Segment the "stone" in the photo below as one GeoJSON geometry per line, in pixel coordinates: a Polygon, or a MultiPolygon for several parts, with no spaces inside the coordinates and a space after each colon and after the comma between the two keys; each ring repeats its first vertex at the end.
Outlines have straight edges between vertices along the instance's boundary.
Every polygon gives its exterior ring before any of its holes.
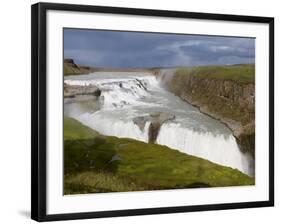
{"type": "Polygon", "coordinates": [[[175,119],[175,115],[169,113],[161,112],[153,112],[146,116],[143,116],[137,117],[133,119],[134,123],[139,127],[141,131],[144,131],[144,129],[146,122],[150,122],[148,133],[148,142],[151,143],[155,143],[156,140],[160,129],[163,123],[164,123],[167,121],[175,119]]]}
{"type": "Polygon", "coordinates": [[[98,97],[101,95],[101,90],[97,87],[93,85],[84,86],[74,85],[69,85],[65,83],[64,84],[64,97],[74,97],[80,95],[92,95],[98,97]]]}

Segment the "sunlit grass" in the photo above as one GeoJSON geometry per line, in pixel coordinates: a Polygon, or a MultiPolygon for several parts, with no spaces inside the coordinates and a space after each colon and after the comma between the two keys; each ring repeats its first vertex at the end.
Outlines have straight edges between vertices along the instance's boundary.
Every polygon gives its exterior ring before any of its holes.
{"type": "Polygon", "coordinates": [[[225,186],[248,185],[254,184],[254,179],[249,177],[237,170],[215,164],[209,161],[182,153],[176,150],[163,146],[155,144],[150,144],[130,139],[105,136],[99,134],[84,126],[76,120],[69,118],[65,118],[64,121],[64,193],[67,194],[109,192],[147,190],[166,189],[174,189],[196,187],[208,187],[225,186]]]}
{"type": "Polygon", "coordinates": [[[63,67],[63,71],[64,75],[76,75],[85,74],[89,73],[89,70],[86,69],[81,67],[74,67],[73,64],[68,63],[64,63],[63,67]]]}
{"type": "Polygon", "coordinates": [[[235,81],[241,83],[254,83],[255,81],[255,65],[253,64],[246,64],[242,65],[222,66],[203,66],[184,68],[179,68],[176,72],[176,74],[181,75],[190,75],[202,78],[220,79],[229,80],[235,81]]]}

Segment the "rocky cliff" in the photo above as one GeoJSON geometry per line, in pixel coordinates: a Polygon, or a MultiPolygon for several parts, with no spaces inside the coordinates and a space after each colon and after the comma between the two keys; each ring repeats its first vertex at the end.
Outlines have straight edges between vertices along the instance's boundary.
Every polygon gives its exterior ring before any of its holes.
{"type": "Polygon", "coordinates": [[[87,74],[93,71],[91,67],[78,65],[75,63],[73,59],[64,59],[63,70],[64,68],[64,75],[74,75],[87,74]]]}
{"type": "Polygon", "coordinates": [[[235,66],[223,66],[195,67],[197,68],[170,70],[161,72],[161,76],[165,84],[169,90],[191,104],[197,106],[202,112],[211,116],[225,123],[233,132],[242,151],[251,153],[254,158],[255,152],[255,100],[254,65],[237,65],[235,66]]]}
{"type": "Polygon", "coordinates": [[[101,95],[101,90],[97,87],[93,85],[84,86],[74,85],[69,85],[65,83],[64,84],[64,97],[69,97],[73,98],[73,97],[81,95],[90,95],[98,97],[101,95]]]}
{"type": "Polygon", "coordinates": [[[141,131],[143,131],[145,126],[146,122],[150,122],[148,134],[148,142],[151,143],[155,143],[160,129],[163,123],[164,123],[167,121],[175,119],[175,115],[167,113],[161,112],[153,112],[155,113],[150,113],[149,116],[145,116],[137,117],[133,119],[134,123],[139,127],[141,131]]]}

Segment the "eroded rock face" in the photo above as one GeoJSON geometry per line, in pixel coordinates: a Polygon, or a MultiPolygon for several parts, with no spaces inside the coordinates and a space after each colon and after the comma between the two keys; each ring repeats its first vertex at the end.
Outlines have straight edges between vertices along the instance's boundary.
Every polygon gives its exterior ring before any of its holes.
{"type": "Polygon", "coordinates": [[[187,75],[184,80],[180,83],[176,80],[176,76],[172,76],[172,79],[165,83],[168,89],[189,103],[198,107],[200,111],[213,117],[225,123],[233,132],[242,151],[251,153],[254,158],[255,140],[255,87],[254,83],[241,83],[229,80],[206,78],[198,77],[190,75],[187,75]]]}
{"type": "Polygon", "coordinates": [[[148,142],[151,143],[155,143],[156,140],[160,129],[162,124],[167,121],[175,119],[175,115],[169,113],[161,112],[155,112],[145,116],[137,117],[133,119],[134,123],[139,127],[141,131],[143,131],[145,127],[146,122],[150,122],[148,133],[148,142]]]}
{"type": "Polygon", "coordinates": [[[80,95],[93,95],[91,96],[99,97],[101,94],[101,90],[97,87],[93,85],[84,86],[74,85],[68,85],[64,83],[64,97],[74,97],[80,95]]]}

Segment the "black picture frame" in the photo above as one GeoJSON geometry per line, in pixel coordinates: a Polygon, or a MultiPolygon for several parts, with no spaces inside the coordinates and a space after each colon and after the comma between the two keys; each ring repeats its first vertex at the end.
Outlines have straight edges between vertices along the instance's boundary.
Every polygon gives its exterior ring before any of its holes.
{"type": "Polygon", "coordinates": [[[32,139],[31,172],[32,176],[31,185],[31,218],[38,221],[47,221],[110,217],[155,214],[214,210],[248,208],[274,206],[274,18],[268,17],[261,17],[233,15],[187,12],[181,11],[171,11],[144,9],[111,7],[81,5],[65,4],[43,3],[32,4],[32,14],[31,21],[32,29],[31,34],[32,38],[31,57],[32,88],[31,92],[32,98],[31,113],[32,129],[32,139]],[[165,17],[201,19],[210,20],[225,21],[246,22],[263,23],[269,25],[269,107],[269,200],[265,201],[203,205],[189,206],[167,207],[138,209],[90,212],[80,213],[58,214],[50,215],[46,214],[46,130],[47,126],[46,117],[46,109],[47,111],[46,99],[46,14],[48,10],[57,10],[81,12],[86,12],[88,13],[95,12],[117,14],[165,17]]]}

